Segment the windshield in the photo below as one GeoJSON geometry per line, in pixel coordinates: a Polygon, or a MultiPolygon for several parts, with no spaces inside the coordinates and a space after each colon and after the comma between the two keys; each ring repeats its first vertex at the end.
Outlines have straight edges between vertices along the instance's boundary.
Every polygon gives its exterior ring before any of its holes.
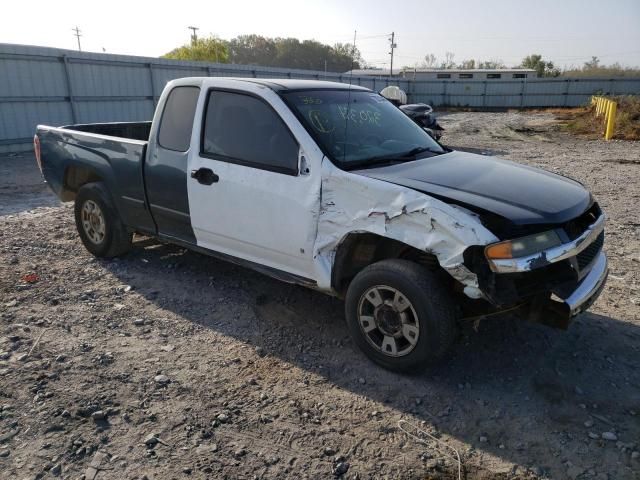
{"type": "Polygon", "coordinates": [[[444,149],[401,111],[379,94],[365,91],[331,90],[286,91],[282,96],[326,154],[339,166],[346,169],[366,167],[396,161],[406,161],[432,154],[446,153],[444,149]]]}

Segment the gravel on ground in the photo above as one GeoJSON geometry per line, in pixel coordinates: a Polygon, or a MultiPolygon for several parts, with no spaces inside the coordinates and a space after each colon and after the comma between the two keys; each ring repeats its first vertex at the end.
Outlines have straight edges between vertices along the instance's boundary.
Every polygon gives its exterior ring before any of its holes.
{"type": "Polygon", "coordinates": [[[82,247],[75,229],[71,205],[59,203],[42,182],[31,154],[0,157],[0,478],[34,479],[46,477],[97,479],[243,478],[458,479],[457,453],[461,458],[463,479],[640,479],[640,187],[640,143],[596,140],[569,136],[548,113],[458,113],[441,114],[446,145],[540,167],[576,178],[588,186],[608,216],[606,248],[612,268],[607,287],[590,312],[579,316],[567,331],[557,331],[509,317],[484,320],[477,329],[467,325],[449,358],[419,375],[408,376],[387,372],[367,361],[349,340],[341,301],[174,246],[140,239],[131,254],[110,261],[95,259],[82,247]]]}

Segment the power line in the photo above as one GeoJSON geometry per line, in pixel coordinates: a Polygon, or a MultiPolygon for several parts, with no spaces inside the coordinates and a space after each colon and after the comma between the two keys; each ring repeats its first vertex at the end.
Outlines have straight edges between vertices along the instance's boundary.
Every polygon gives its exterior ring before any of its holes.
{"type": "Polygon", "coordinates": [[[376,35],[360,36],[358,40],[369,39],[383,38],[388,37],[388,34],[379,34],[381,35],[376,35]]]}
{"type": "MultiPolygon", "coordinates": [[[[359,35],[358,37],[358,41],[365,39],[383,38],[387,38],[390,34],[374,34],[370,35],[359,35]]],[[[352,35],[341,35],[337,36],[333,36],[333,38],[340,39],[352,38],[352,35]]]]}
{"type": "Polygon", "coordinates": [[[74,36],[75,35],[77,39],[78,49],[79,51],[83,51],[81,49],[80,37],[83,35],[81,35],[81,31],[77,26],[71,30],[75,32],[74,36]]]}

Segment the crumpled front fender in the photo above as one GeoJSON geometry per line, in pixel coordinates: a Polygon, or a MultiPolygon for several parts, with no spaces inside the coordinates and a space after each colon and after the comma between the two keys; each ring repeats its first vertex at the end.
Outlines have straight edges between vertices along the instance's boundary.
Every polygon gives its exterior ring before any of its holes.
{"type": "Polygon", "coordinates": [[[334,266],[336,250],[347,234],[368,232],[396,240],[436,256],[442,268],[463,285],[465,294],[471,298],[482,298],[477,277],[463,263],[463,252],[471,245],[484,245],[498,241],[497,237],[484,227],[477,218],[465,210],[448,204],[422,193],[395,184],[340,170],[325,158],[322,165],[321,200],[316,241],[314,247],[314,259],[319,288],[331,290],[331,272],[334,266]]]}

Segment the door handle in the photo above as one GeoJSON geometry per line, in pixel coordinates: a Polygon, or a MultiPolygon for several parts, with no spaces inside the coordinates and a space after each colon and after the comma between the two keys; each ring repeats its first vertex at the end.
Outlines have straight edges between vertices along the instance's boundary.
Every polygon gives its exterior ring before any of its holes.
{"type": "Polygon", "coordinates": [[[211,169],[207,168],[201,168],[197,170],[192,170],[190,176],[195,179],[200,183],[204,185],[210,185],[219,181],[219,176],[212,171],[211,169]]]}

